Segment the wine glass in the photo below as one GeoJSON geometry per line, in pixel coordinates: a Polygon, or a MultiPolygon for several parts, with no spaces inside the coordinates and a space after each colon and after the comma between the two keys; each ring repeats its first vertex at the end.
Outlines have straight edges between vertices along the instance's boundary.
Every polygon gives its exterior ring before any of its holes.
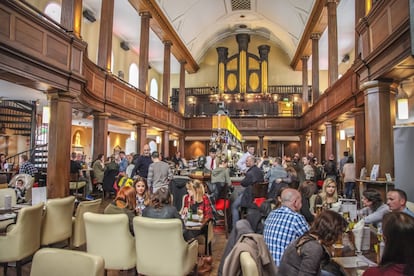
{"type": "Polygon", "coordinates": [[[203,221],[203,209],[199,208],[198,210],[197,208],[197,215],[200,223],[201,222],[203,221]]]}

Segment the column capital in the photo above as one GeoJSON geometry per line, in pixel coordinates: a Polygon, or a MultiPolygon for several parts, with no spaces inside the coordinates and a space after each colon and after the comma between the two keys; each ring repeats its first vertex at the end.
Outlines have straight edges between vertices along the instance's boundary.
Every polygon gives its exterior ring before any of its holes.
{"type": "Polygon", "coordinates": [[[54,90],[56,91],[48,92],[48,99],[51,100],[58,100],[56,99],[63,100],[72,101],[80,95],[80,93],[78,92],[70,91],[54,90]]]}
{"type": "Polygon", "coordinates": [[[319,33],[313,33],[310,35],[310,39],[315,40],[319,40],[321,36],[321,34],[319,33]]]}
{"type": "Polygon", "coordinates": [[[92,115],[96,118],[109,118],[111,115],[111,113],[105,112],[96,112],[98,111],[92,113],[92,115]]]}
{"type": "Polygon", "coordinates": [[[173,45],[172,41],[168,40],[164,40],[166,41],[163,41],[164,46],[172,46],[173,45]]]}
{"type": "Polygon", "coordinates": [[[152,16],[150,12],[148,11],[141,11],[140,13],[139,11],[139,16],[147,18],[152,18],[152,16]]]}
{"type": "Polygon", "coordinates": [[[330,4],[334,4],[337,5],[338,4],[338,0],[326,0],[326,5],[330,4]]]}
{"type": "Polygon", "coordinates": [[[309,58],[309,56],[302,56],[301,59],[303,61],[307,61],[309,58]]]}

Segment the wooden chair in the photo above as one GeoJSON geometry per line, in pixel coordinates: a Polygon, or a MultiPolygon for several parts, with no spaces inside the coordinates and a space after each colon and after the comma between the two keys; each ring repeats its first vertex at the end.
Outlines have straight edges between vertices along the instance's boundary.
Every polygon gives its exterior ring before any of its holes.
{"type": "Polygon", "coordinates": [[[79,177],[79,173],[71,173],[70,176],[69,186],[69,190],[74,191],[75,196],[78,197],[79,197],[79,189],[82,189],[83,187],[82,195],[81,195],[84,199],[86,192],[86,188],[87,182],[84,180],[80,180],[79,177]]]}

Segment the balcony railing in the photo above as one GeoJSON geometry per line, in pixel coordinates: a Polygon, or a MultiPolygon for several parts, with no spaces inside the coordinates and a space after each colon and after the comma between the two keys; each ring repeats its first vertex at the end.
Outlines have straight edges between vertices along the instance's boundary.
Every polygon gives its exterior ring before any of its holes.
{"type": "MultiPolygon", "coordinates": [[[[217,87],[204,87],[186,88],[185,91],[186,98],[185,103],[185,117],[211,116],[217,113],[219,103],[224,106],[228,115],[233,117],[252,116],[274,116],[293,117],[302,115],[303,90],[303,86],[299,85],[280,85],[276,86],[269,86],[267,93],[246,93],[242,94],[238,93],[219,93],[217,87]]],[[[175,101],[178,102],[178,89],[173,89],[172,105],[175,109],[175,101]],[[176,101],[173,98],[177,98],[176,101]]],[[[309,85],[309,102],[311,102],[312,89],[309,85]]]]}

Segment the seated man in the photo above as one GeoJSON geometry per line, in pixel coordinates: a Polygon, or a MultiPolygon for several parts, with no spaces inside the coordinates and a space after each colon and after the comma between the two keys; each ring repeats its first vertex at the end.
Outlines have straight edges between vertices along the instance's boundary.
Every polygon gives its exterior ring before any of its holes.
{"type": "Polygon", "coordinates": [[[280,260],[286,247],[294,240],[309,230],[309,226],[304,217],[299,212],[302,206],[302,201],[301,194],[296,190],[291,188],[287,188],[282,191],[281,196],[282,206],[279,208],[274,210],[270,213],[265,221],[263,234],[265,242],[270,251],[277,267],[280,265],[280,260]]]}
{"type": "Polygon", "coordinates": [[[253,184],[264,181],[264,177],[262,171],[255,165],[256,161],[254,156],[248,156],[246,159],[247,170],[245,174],[245,178],[240,182],[241,186],[246,188],[244,191],[240,193],[236,200],[233,202],[231,207],[232,211],[232,225],[234,229],[236,223],[240,218],[239,211],[239,207],[249,207],[247,208],[253,207],[253,192],[252,190],[253,184]]]}
{"type": "Polygon", "coordinates": [[[407,200],[407,197],[406,192],[400,189],[395,189],[393,190],[388,191],[387,196],[387,204],[392,212],[402,212],[406,213],[412,217],[414,217],[414,212],[411,210],[407,208],[406,204],[407,200]]]}

